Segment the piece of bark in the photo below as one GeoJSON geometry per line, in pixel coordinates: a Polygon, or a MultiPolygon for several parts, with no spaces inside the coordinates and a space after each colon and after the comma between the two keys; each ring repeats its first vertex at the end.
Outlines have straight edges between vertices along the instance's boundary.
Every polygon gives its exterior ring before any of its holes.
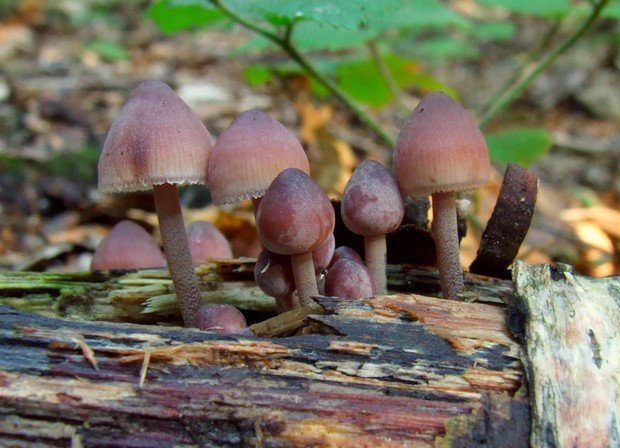
{"type": "Polygon", "coordinates": [[[272,446],[396,447],[401,446],[468,446],[496,431],[495,438],[523,446],[529,434],[527,417],[515,410],[528,406],[519,393],[523,385],[518,346],[506,326],[503,306],[457,302],[409,294],[397,294],[361,300],[348,300],[322,297],[318,300],[324,314],[310,314],[294,337],[262,338],[252,334],[224,335],[187,329],[143,325],[59,320],[0,307],[0,445],[31,446],[272,446]],[[520,418],[522,431],[515,431],[512,418],[520,418]],[[497,425],[484,429],[492,414],[497,425]]]}
{"type": "Polygon", "coordinates": [[[476,257],[470,266],[470,272],[501,278],[510,278],[509,268],[515,259],[523,241],[529,229],[534,212],[538,188],[538,178],[528,170],[513,163],[508,163],[497,202],[481,238],[479,250],[476,257]]]}
{"type": "Polygon", "coordinates": [[[517,297],[526,315],[525,328],[525,354],[524,361],[531,397],[532,419],[531,447],[585,447],[592,448],[620,446],[620,278],[596,279],[575,275],[568,265],[559,265],[555,268],[545,265],[529,265],[519,261],[512,267],[517,297]]]}

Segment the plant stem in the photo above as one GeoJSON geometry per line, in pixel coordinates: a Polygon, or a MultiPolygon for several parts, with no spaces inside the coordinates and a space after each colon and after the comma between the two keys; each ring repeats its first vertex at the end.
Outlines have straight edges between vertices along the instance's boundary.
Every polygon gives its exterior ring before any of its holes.
{"type": "Polygon", "coordinates": [[[290,38],[292,34],[294,24],[288,25],[284,38],[268,29],[257,24],[241,16],[218,0],[210,0],[213,5],[233,20],[243,26],[273,42],[277,45],[311,77],[321,84],[327,89],[358,117],[358,119],[363,123],[387,145],[391,148],[395,145],[395,138],[385,131],[381,125],[376,121],[352,98],[344,91],[340,88],[336,82],[320,73],[313,63],[295,47],[290,38]]]}
{"type": "Polygon", "coordinates": [[[495,116],[521,95],[536,77],[546,69],[562,54],[567,50],[591,27],[610,0],[601,0],[593,4],[593,8],[590,14],[584,22],[570,35],[565,38],[556,48],[551,51],[518,80],[486,110],[479,121],[479,128],[484,129],[495,116]]]}

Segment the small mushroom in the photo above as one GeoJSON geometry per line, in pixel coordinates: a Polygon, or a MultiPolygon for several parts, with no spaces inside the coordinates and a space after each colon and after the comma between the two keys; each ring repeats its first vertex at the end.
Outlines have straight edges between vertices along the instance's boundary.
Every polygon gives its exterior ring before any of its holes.
{"type": "Polygon", "coordinates": [[[464,287],[462,271],[460,262],[455,197],[455,192],[477,188],[485,184],[490,174],[490,161],[485,139],[472,117],[456,102],[447,94],[440,92],[433,92],[423,98],[401,129],[393,156],[393,162],[395,177],[402,195],[406,197],[415,197],[432,195],[432,207],[433,211],[432,234],[435,242],[441,287],[444,297],[456,300],[464,287]]]}
{"type": "Polygon", "coordinates": [[[363,260],[357,252],[352,248],[348,246],[340,246],[334,250],[332,257],[329,264],[328,263],[327,269],[330,269],[339,259],[344,258],[353,259],[359,263],[364,264],[363,260]]]}
{"type": "Polygon", "coordinates": [[[160,230],[165,254],[185,325],[189,327],[197,327],[196,313],[203,303],[197,277],[194,270],[187,242],[177,185],[184,184],[206,183],[206,175],[209,153],[212,147],[211,136],[201,121],[167,84],[159,81],[147,81],[140,84],[132,93],[114,121],[107,135],[99,162],[98,171],[99,190],[104,193],[153,189],[160,230]]]}
{"type": "Polygon", "coordinates": [[[299,305],[294,295],[295,289],[295,283],[289,256],[280,255],[265,249],[259,255],[256,262],[254,272],[255,279],[260,289],[266,294],[276,299],[276,307],[278,314],[293,309],[299,305]]]}
{"type": "Polygon", "coordinates": [[[337,260],[329,269],[325,277],[325,282],[324,289],[326,295],[347,298],[371,297],[377,293],[377,289],[375,281],[371,272],[364,264],[359,262],[352,258],[343,257],[337,260]]]}
{"type": "Polygon", "coordinates": [[[153,267],[162,267],[166,265],[165,257],[155,240],[144,228],[129,220],[124,220],[117,223],[100,243],[94,253],[91,262],[91,270],[130,269],[153,267]]]}
{"type": "Polygon", "coordinates": [[[374,277],[377,285],[377,292],[384,295],[387,291],[386,262],[386,239],[385,235],[396,230],[402,221],[404,214],[404,205],[397,185],[391,173],[387,171],[381,163],[373,160],[364,160],[355,170],[346,185],[341,204],[341,215],[344,223],[349,230],[364,237],[365,255],[366,264],[374,277]]]}
{"type": "Polygon", "coordinates": [[[186,230],[189,248],[192,260],[194,264],[198,264],[202,260],[206,258],[214,258],[229,259],[233,258],[232,250],[229,242],[225,236],[212,224],[206,221],[194,221],[188,225],[186,230]]]}
{"type": "Polygon", "coordinates": [[[198,328],[208,331],[223,333],[238,333],[247,327],[245,316],[238,309],[231,305],[225,304],[204,304],[199,309],[196,316],[197,324],[198,328]]]}
{"type": "Polygon", "coordinates": [[[325,242],[333,232],[335,221],[334,210],[326,194],[305,172],[296,168],[288,168],[281,172],[273,181],[263,196],[256,215],[257,224],[260,240],[265,248],[276,253],[290,256],[297,290],[301,305],[305,306],[311,303],[310,297],[318,294],[318,290],[314,265],[311,252],[325,242]]]}

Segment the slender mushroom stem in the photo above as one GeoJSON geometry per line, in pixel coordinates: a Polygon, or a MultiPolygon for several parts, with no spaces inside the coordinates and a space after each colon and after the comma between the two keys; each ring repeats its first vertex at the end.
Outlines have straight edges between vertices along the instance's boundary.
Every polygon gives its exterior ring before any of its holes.
{"type": "Polygon", "coordinates": [[[166,183],[153,186],[156,210],[157,212],[164,250],[176,294],[178,299],[183,321],[186,327],[198,328],[198,312],[203,303],[197,277],[193,265],[186,236],[186,232],[183,220],[177,187],[176,185],[166,183]]]}
{"type": "Polygon", "coordinates": [[[312,304],[311,297],[319,295],[318,288],[311,251],[305,253],[292,255],[290,256],[295,283],[297,289],[300,305],[305,306],[312,304]]]}
{"type": "Polygon", "coordinates": [[[378,294],[387,294],[386,258],[387,251],[385,235],[379,235],[375,236],[364,236],[365,256],[366,265],[371,272],[375,280],[378,294]]]}
{"type": "Polygon", "coordinates": [[[443,296],[448,299],[455,300],[460,300],[458,295],[464,288],[462,269],[460,264],[459,245],[457,230],[457,222],[455,198],[454,192],[439,192],[432,194],[433,221],[432,226],[432,233],[436,247],[440,282],[443,296]]]}

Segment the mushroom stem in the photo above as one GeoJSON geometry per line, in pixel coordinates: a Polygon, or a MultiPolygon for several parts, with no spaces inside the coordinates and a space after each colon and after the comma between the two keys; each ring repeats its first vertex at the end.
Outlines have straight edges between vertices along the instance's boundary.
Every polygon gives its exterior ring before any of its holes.
{"type": "Polygon", "coordinates": [[[440,283],[443,296],[448,299],[455,300],[460,300],[458,295],[464,288],[464,284],[462,270],[460,263],[459,246],[457,231],[457,221],[455,197],[454,192],[440,192],[432,194],[433,221],[432,226],[432,233],[436,248],[440,283]]]}
{"type": "Polygon", "coordinates": [[[377,289],[377,294],[387,294],[386,258],[387,251],[385,235],[379,235],[375,236],[364,236],[365,256],[366,265],[371,272],[375,280],[377,289]]]}
{"type": "Polygon", "coordinates": [[[303,306],[311,305],[313,303],[310,297],[319,295],[318,288],[311,251],[305,253],[292,255],[290,256],[295,283],[299,299],[300,305],[303,306]]]}
{"type": "Polygon", "coordinates": [[[197,316],[200,308],[203,304],[199,284],[193,265],[186,236],[186,232],[183,220],[177,187],[176,185],[166,183],[153,186],[156,210],[157,212],[164,251],[185,326],[197,328],[198,324],[197,316]]]}

